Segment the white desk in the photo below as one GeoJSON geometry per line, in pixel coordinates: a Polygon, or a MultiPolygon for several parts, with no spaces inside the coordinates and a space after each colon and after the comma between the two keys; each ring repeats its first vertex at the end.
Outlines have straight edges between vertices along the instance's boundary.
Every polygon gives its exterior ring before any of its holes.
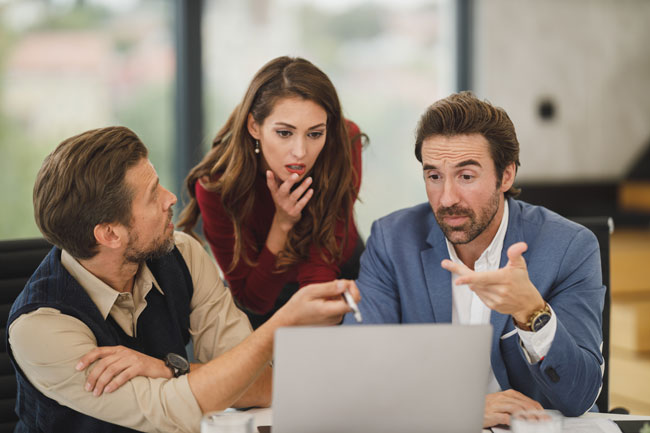
{"type": "Polygon", "coordinates": [[[620,414],[598,413],[594,413],[590,412],[582,416],[587,417],[594,417],[605,418],[613,420],[646,420],[650,421],[650,415],[626,415],[620,414]]]}
{"type": "MultiPolygon", "coordinates": [[[[632,415],[613,414],[605,413],[590,413],[583,415],[586,418],[605,418],[613,420],[646,420],[650,421],[650,416],[632,415]]],[[[272,425],[272,408],[264,408],[262,409],[252,409],[246,412],[254,415],[255,422],[255,426],[266,425],[272,425]]],[[[483,432],[490,433],[490,430],[484,429],[483,432]]]]}
{"type": "Polygon", "coordinates": [[[255,427],[263,425],[272,425],[272,408],[261,408],[259,409],[251,409],[246,412],[254,416],[255,427]]]}

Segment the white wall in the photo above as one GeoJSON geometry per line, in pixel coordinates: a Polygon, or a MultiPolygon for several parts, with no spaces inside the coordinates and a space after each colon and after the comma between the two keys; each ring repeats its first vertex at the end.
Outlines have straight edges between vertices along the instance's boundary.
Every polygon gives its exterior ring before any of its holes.
{"type": "Polygon", "coordinates": [[[474,73],[477,95],[505,108],[515,125],[521,146],[519,181],[614,180],[621,178],[650,139],[650,0],[476,0],[476,29],[475,34],[476,60],[474,73]],[[542,97],[556,101],[557,112],[554,121],[542,121],[537,113],[537,106],[542,97]]]}

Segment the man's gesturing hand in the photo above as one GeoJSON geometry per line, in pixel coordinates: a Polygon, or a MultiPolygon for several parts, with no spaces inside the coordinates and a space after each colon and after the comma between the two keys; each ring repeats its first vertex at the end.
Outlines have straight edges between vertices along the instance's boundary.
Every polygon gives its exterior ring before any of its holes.
{"type": "Polygon", "coordinates": [[[449,260],[443,260],[441,266],[445,269],[458,275],[455,284],[460,285],[468,285],[489,308],[503,314],[508,314],[513,316],[518,323],[525,323],[534,311],[544,308],[545,302],[529,278],[526,262],[522,255],[527,249],[527,243],[520,242],[512,245],[507,252],[509,260],[505,267],[494,271],[475,272],[463,264],[456,264],[449,260]]]}

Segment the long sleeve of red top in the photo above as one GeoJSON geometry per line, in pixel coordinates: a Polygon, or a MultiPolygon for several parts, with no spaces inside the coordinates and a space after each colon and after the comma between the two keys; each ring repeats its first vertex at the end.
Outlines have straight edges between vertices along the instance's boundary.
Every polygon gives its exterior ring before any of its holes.
{"type": "MultiPolygon", "coordinates": [[[[351,209],[347,226],[340,220],[335,229],[335,236],[340,246],[347,231],[347,239],[341,263],[330,263],[321,256],[321,250],[312,245],[308,259],[281,273],[275,272],[276,257],[265,245],[275,211],[275,205],[267,186],[265,176],[261,175],[256,178],[255,187],[256,201],[251,215],[242,226],[242,234],[245,239],[251,239],[258,248],[249,245],[245,246],[246,255],[258,266],[251,266],[241,258],[236,267],[229,272],[233,257],[234,247],[234,227],[222,204],[221,197],[218,193],[208,191],[198,181],[195,186],[196,198],[202,215],[204,236],[208,242],[217,261],[224,273],[233,294],[242,305],[256,312],[263,313],[271,309],[284,285],[289,282],[298,282],[300,287],[310,284],[331,281],[339,276],[339,265],[352,257],[358,236],[351,209]]],[[[358,137],[353,143],[353,166],[357,173],[356,193],[360,187],[362,166],[361,155],[361,141],[358,137]]],[[[351,138],[357,137],[360,131],[357,125],[348,120],[347,127],[351,138]]],[[[325,257],[331,257],[326,252],[325,257]]]]}

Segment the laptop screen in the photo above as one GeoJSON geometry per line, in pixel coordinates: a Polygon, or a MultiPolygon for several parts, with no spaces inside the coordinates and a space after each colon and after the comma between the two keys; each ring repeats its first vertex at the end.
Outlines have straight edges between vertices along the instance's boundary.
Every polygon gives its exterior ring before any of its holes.
{"type": "Polygon", "coordinates": [[[408,432],[412,433],[442,431],[447,433],[481,431],[490,362],[491,325],[411,324],[385,325],[281,328],[277,331],[275,341],[273,396],[273,433],[346,432],[408,432]]]}

